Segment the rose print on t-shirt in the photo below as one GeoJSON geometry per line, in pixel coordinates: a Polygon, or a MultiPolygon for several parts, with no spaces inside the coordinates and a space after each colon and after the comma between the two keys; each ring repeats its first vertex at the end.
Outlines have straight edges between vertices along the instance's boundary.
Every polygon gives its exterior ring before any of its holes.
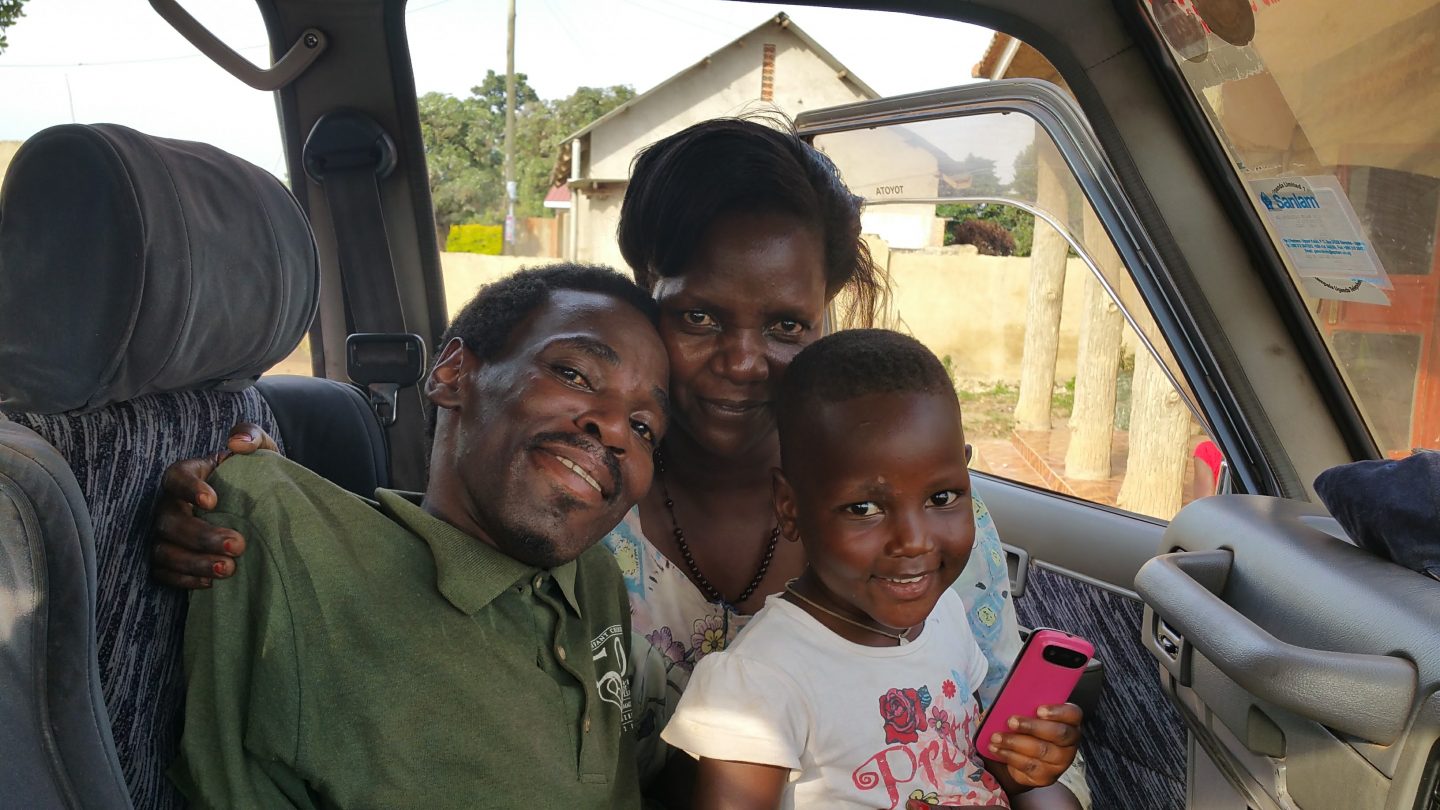
{"type": "Polygon", "coordinates": [[[975,754],[969,740],[978,717],[978,705],[969,697],[967,677],[952,669],[951,678],[941,681],[937,700],[926,685],[918,688],[890,688],[878,698],[886,747],[860,764],[851,774],[852,784],[863,791],[884,791],[885,797],[876,796],[877,805],[895,810],[927,810],[934,806],[1008,806],[1003,791],[975,754]]]}
{"type": "Polygon", "coordinates": [[[879,699],[879,711],[884,722],[885,738],[888,744],[917,742],[918,732],[927,730],[925,711],[931,703],[931,697],[927,687],[922,686],[919,690],[911,688],[898,689],[892,688],[879,699]]]}

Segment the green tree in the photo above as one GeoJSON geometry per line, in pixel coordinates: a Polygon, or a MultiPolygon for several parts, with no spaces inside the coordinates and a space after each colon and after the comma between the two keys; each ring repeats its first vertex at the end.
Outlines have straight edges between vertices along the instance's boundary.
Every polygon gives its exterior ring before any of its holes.
{"type": "Polygon", "coordinates": [[[14,24],[20,17],[24,16],[22,7],[27,0],[0,0],[0,53],[4,52],[8,46],[6,34],[7,29],[14,24]]]}
{"type": "MultiPolygon", "coordinates": [[[[1018,199],[1032,202],[1036,200],[1038,181],[1038,141],[1034,141],[1018,154],[1014,162],[1014,176],[1009,186],[1009,194],[1018,199]]],[[[1076,183],[1066,183],[1067,197],[1065,211],[1050,212],[1060,218],[1072,231],[1079,233],[1082,226],[1082,198],[1076,183]]],[[[1061,172],[1067,176],[1069,172],[1061,172]]]]}
{"type": "Polygon", "coordinates": [[[436,226],[442,234],[448,232],[451,225],[480,220],[485,217],[501,197],[501,189],[496,187],[496,164],[488,134],[484,130],[480,106],[474,99],[459,99],[440,93],[429,93],[417,99],[436,226]]]}
{"type": "MultiPolygon", "coordinates": [[[[1037,183],[1036,148],[1033,141],[1017,155],[1013,164],[1013,179],[1007,184],[1000,183],[994,169],[996,162],[970,154],[957,163],[958,172],[968,173],[971,185],[960,192],[967,195],[1006,196],[1033,202],[1037,183]]],[[[995,223],[1005,228],[1014,240],[1014,256],[1030,256],[1035,224],[1033,215],[1014,206],[995,203],[982,203],[973,205],[951,204],[937,206],[937,216],[951,220],[946,227],[945,244],[953,244],[962,229],[956,226],[966,221],[975,220],[995,223]]]]}
{"type": "MultiPolygon", "coordinates": [[[[459,99],[442,93],[429,93],[417,100],[437,227],[444,233],[450,225],[475,222],[492,223],[503,221],[506,209],[504,185],[505,78],[491,70],[467,98],[459,99]]],[[[516,75],[517,122],[534,106],[543,104],[522,73],[516,75]]],[[[523,151],[525,145],[517,124],[517,146],[523,151]]]]}
{"type": "Polygon", "coordinates": [[[548,214],[542,203],[550,188],[550,178],[562,144],[567,137],[635,97],[633,88],[626,86],[580,87],[564,99],[542,102],[543,106],[527,111],[525,118],[517,122],[517,140],[523,138],[526,147],[517,153],[517,216],[539,216],[548,214]]]}
{"type": "MultiPolygon", "coordinates": [[[[1029,257],[1033,242],[1034,217],[1027,212],[1011,205],[995,203],[984,203],[971,205],[952,204],[938,205],[936,210],[937,216],[948,219],[945,231],[945,245],[957,243],[956,235],[965,231],[958,227],[961,223],[973,220],[996,223],[1009,232],[1014,241],[1014,249],[1012,255],[1029,257]]],[[[971,243],[962,238],[960,243],[971,243]]]]}
{"type": "MultiPolygon", "coordinates": [[[[453,224],[503,222],[507,207],[504,190],[505,77],[489,70],[483,81],[464,100],[440,93],[425,94],[418,101],[437,228],[444,234],[453,224]]],[[[633,89],[622,86],[603,88],[580,87],[566,99],[545,101],[530,87],[524,74],[517,74],[515,156],[517,191],[516,216],[538,216],[544,214],[543,200],[548,191],[550,175],[563,139],[635,95],[633,89]]]]}
{"type": "Polygon", "coordinates": [[[1033,201],[1037,192],[1038,174],[1036,142],[1032,141],[1016,156],[1013,165],[1013,178],[1008,188],[1011,195],[1021,199],[1033,201]]]}

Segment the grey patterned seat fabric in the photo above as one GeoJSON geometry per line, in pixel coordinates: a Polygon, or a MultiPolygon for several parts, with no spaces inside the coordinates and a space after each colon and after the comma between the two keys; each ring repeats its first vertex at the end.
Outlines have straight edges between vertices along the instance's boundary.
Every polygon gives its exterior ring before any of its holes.
{"type": "MultiPolygon", "coordinates": [[[[135,807],[164,808],[184,805],[164,775],[178,745],[183,687],[180,661],[185,595],[152,584],[148,577],[150,524],[163,470],[174,461],[213,453],[237,420],[254,421],[280,439],[271,411],[250,382],[293,349],[314,317],[319,267],[308,225],[293,198],[274,176],[210,146],[148,137],[124,127],[66,125],[35,134],[14,156],[0,197],[0,410],[48,442],[71,469],[93,522],[97,582],[93,625],[81,629],[95,638],[94,655],[120,770],[135,807]]],[[[84,582],[85,566],[75,561],[40,585],[37,603],[56,598],[58,582],[84,582]]],[[[49,653],[0,634],[5,657],[22,666],[49,653]]],[[[93,709],[87,697],[50,669],[45,686],[93,709]]],[[[4,796],[0,803],[26,807],[56,805],[38,793],[4,796]]],[[[44,740],[5,737],[0,759],[44,740]]],[[[23,544],[2,523],[5,554],[19,554],[23,544]]],[[[0,711],[26,698],[10,692],[7,680],[0,711]]],[[[103,749],[106,730],[98,722],[91,733],[103,749]]],[[[68,766],[56,784],[79,776],[68,766]]]]}
{"type": "Polygon", "coordinates": [[[5,685],[0,705],[0,783],[5,789],[5,803],[29,807],[129,808],[131,804],[111,739],[109,718],[101,694],[92,621],[96,596],[96,567],[91,523],[81,491],[63,459],[35,432],[0,418],[0,591],[0,683],[5,685]]]}
{"type": "Polygon", "coordinates": [[[110,713],[115,748],[135,806],[160,808],[184,806],[164,773],[177,751],[182,716],[184,687],[181,661],[186,593],[151,583],[148,573],[151,523],[160,480],[167,465],[177,460],[208,455],[221,445],[235,421],[251,421],[278,436],[270,410],[256,390],[233,393],[189,392],[150,395],[90,413],[51,415],[12,413],[10,418],[47,439],[72,469],[93,520],[98,574],[98,600],[94,616],[94,633],[98,641],[98,665],[105,703],[110,713]]]}

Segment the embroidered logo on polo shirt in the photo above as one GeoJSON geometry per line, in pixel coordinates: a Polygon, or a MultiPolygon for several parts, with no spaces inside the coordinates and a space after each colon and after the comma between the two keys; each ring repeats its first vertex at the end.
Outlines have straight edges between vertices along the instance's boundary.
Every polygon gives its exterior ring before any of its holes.
{"type": "Polygon", "coordinates": [[[596,685],[600,700],[614,705],[620,710],[622,730],[628,731],[633,728],[634,722],[632,714],[625,639],[621,626],[617,624],[608,627],[592,640],[590,647],[599,674],[596,685]]]}

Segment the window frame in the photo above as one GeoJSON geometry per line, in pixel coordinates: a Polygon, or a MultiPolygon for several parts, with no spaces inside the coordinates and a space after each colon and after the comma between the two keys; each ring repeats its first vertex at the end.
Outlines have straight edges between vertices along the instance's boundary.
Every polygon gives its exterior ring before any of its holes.
{"type": "MultiPolygon", "coordinates": [[[[809,142],[819,135],[874,127],[999,112],[1019,113],[1036,122],[1053,143],[1111,240],[1195,397],[1190,407],[1230,463],[1232,491],[1260,494],[1281,494],[1281,484],[1269,466],[1242,449],[1250,447],[1255,432],[1231,396],[1221,395],[1230,390],[1204,343],[1191,337],[1204,334],[1177,293],[1174,279],[1154,241],[1148,235],[1115,170],[1103,154],[1097,138],[1074,99],[1055,84],[1031,79],[1007,79],[863,102],[804,113],[796,118],[797,129],[809,142]]],[[[1155,352],[1142,329],[1136,333],[1154,356],[1155,352]]],[[[1120,305],[1128,323],[1135,329],[1133,317],[1120,305]]],[[[1175,384],[1172,370],[1161,360],[1161,366],[1175,384]]],[[[1014,206],[1013,200],[996,199],[1014,206]]]]}

